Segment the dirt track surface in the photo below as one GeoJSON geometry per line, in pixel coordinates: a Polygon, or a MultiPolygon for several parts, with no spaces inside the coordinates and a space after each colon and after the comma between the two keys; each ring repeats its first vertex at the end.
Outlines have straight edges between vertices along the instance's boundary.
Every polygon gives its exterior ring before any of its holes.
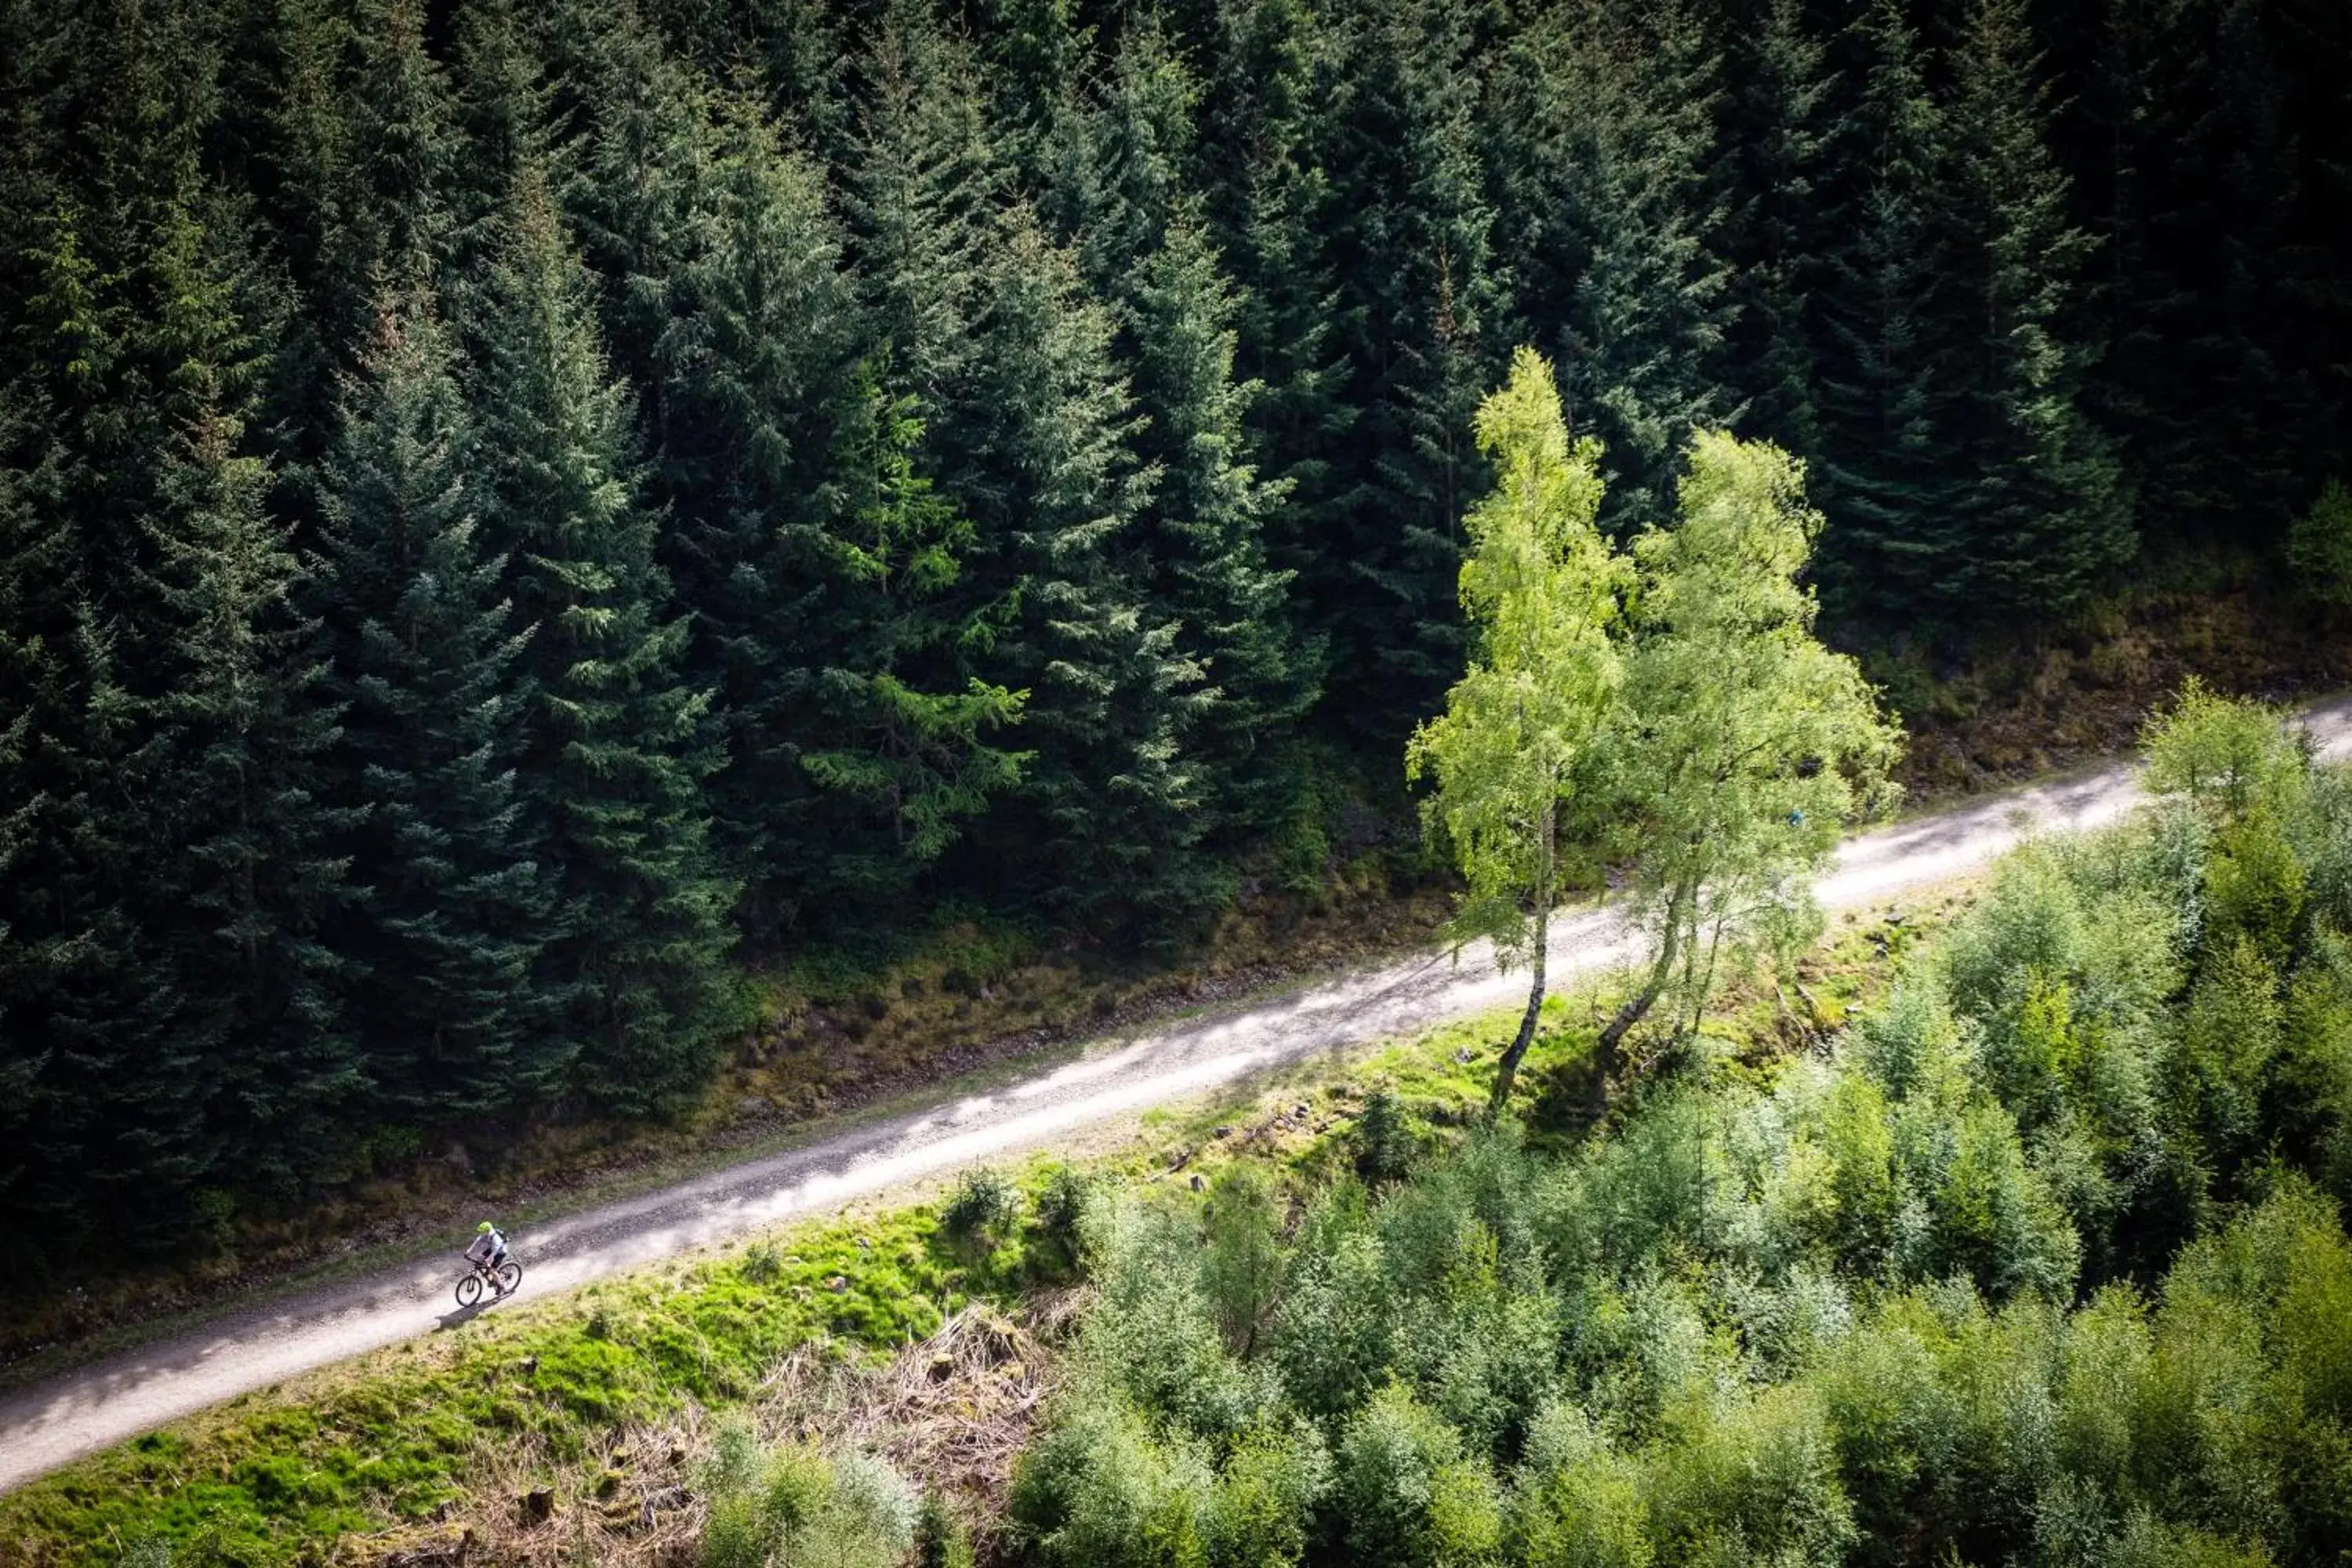
{"type": "MultiPolygon", "coordinates": [[[[1457,963],[1441,952],[1362,970],[1294,994],[1094,1044],[1076,1060],[1009,1085],[530,1228],[514,1238],[529,1274],[518,1299],[537,1299],[926,1177],[1050,1145],[1072,1131],[1189,1097],[1265,1069],[1505,1005],[1523,996],[1524,977],[1498,975],[1487,952],[1474,948],[1457,963]]],[[[412,1265],[220,1317],[199,1328],[0,1398],[0,1490],[241,1394],[428,1331],[452,1319],[456,1258],[412,1265]]],[[[1968,873],[2032,835],[2082,830],[2117,819],[2138,797],[2134,770],[2119,764],[1939,812],[1850,839],[1818,889],[1829,908],[1851,908],[1968,873]]],[[[1553,923],[1551,974],[1560,980],[1631,962],[1635,944],[1607,906],[1567,911],[1553,923]]],[[[2313,709],[2305,721],[2327,755],[2352,755],[2352,699],[2313,709]]]]}

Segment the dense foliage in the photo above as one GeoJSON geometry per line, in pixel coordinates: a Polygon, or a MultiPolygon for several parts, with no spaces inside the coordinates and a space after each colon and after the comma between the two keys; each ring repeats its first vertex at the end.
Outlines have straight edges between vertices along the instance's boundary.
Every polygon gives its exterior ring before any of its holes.
{"type": "Polygon", "coordinates": [[[153,1243],[174,1242],[415,1151],[434,1129],[561,1111],[659,1113],[695,1094],[734,1018],[730,951],[867,941],[953,899],[1129,934],[1167,934],[1229,896],[1248,855],[1318,853],[1317,747],[1392,760],[1464,666],[1456,582],[1468,504],[1488,486],[1470,414],[1523,342],[1558,360],[1573,437],[1597,437],[1612,538],[1667,520],[1690,437],[1721,426],[1810,463],[1831,629],[1845,637],[2063,614],[2153,546],[2216,532],[2338,563],[2346,386],[2352,21],[2324,0],[2118,0],[2029,14],[2019,0],[1578,0],[1567,5],[1056,0],[0,0],[0,1245],[21,1262],[153,1243]]]}
{"type": "Polygon", "coordinates": [[[1598,1137],[1546,1146],[1506,1121],[1401,1176],[1277,1189],[1265,1164],[1237,1161],[1201,1203],[1101,1198],[1086,1226],[1097,1288],[1057,1406],[1017,1471],[1012,1521],[1023,1561],[1097,1568],[1275,1568],[1283,1564],[2329,1564],[2352,1545],[2352,775],[2314,776],[2267,716],[2198,697],[2150,740],[2166,804],[2103,837],[2021,851],[1955,932],[1906,963],[1890,997],[1825,1047],[1758,1069],[1688,1049],[1598,1137]]]}

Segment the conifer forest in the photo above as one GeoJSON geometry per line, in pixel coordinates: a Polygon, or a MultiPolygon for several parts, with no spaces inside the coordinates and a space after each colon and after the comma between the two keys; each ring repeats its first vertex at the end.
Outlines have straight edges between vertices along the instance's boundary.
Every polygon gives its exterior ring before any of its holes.
{"type": "MultiPolygon", "coordinates": [[[[957,910],[1007,912],[1136,948],[1180,942],[1263,868],[1323,860],[1333,779],[1368,777],[1402,802],[1400,758],[1476,653],[1462,569],[1496,459],[1474,416],[1532,348],[1588,468],[1594,552],[1670,523],[1717,431],[1781,450],[1821,520],[1805,580],[1833,647],[1935,647],[2060,625],[2167,554],[2227,546],[2351,582],[2352,202],[2352,10],[2336,0],[0,0],[0,1252],[21,1261],[165,1248],[418,1148],[433,1129],[520,1117],[657,1118],[694,1100],[744,1025],[743,974],[795,951],[872,949],[957,910]]],[[[1373,1508],[1402,1453],[1442,1481],[1461,1456],[1413,1394],[1366,1404],[1336,1463],[1373,1508]]],[[[1022,1504],[1078,1563],[1084,1451],[1140,1443],[1108,1405],[1070,1417],[1026,1473],[1022,1504]]],[[[1949,1243],[1995,1300],[2068,1247],[2128,1248],[2111,1218],[2074,1234],[2025,1204],[2020,1240],[1949,1243]]],[[[1895,1009],[1871,1069],[1790,1089],[1832,1123],[1888,1095],[1937,1027],[1895,1009]]],[[[1298,1245],[1338,1303],[1369,1219],[1333,1208],[1298,1245]]],[[[1523,1438],[1605,1482],[1625,1465],[1559,1414],[1523,1438]]],[[[2164,1353],[2173,1324],[2115,1306],[2072,1331],[2164,1353]]],[[[1496,1383],[1461,1385],[1457,1427],[1523,1441],[1496,1383]]],[[[1878,1375],[1862,1369],[1764,1412],[1794,1431],[1878,1375]]],[[[2179,1297],[2221,1290],[2238,1240],[2188,1253],[2179,1297]]],[[[1306,1361],[1281,1373],[1306,1411],[1353,1373],[1306,1361]]],[[[1491,1177],[1474,1162],[1418,1202],[1478,1209],[1491,1177]]],[[[1844,1542],[1883,1499],[1864,1490],[1848,1512],[1786,1527],[1844,1542]]],[[[1664,1272],[1625,1284],[1625,1313],[1680,1311],[1664,1272]]],[[[2319,1237],[2309,1199],[2288,1194],[2249,1224],[2319,1237]]],[[[1888,1207],[1837,1247],[1910,1247],[1888,1207]]],[[[1960,1313],[1948,1336],[2042,1332],[1960,1313]]]]}

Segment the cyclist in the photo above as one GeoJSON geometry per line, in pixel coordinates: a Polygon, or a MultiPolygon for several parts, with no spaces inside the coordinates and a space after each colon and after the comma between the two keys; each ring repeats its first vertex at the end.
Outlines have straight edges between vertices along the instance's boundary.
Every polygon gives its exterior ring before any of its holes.
{"type": "Polygon", "coordinates": [[[507,1240],[490,1222],[485,1220],[478,1225],[475,1239],[466,1253],[467,1259],[496,1283],[496,1271],[507,1262],[507,1240]]]}

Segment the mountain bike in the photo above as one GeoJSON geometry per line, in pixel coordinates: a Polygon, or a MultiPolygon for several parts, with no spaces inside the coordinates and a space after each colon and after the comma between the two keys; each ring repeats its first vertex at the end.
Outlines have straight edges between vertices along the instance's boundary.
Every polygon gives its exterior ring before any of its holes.
{"type": "Polygon", "coordinates": [[[479,1300],[487,1285],[498,1299],[512,1294],[519,1287],[522,1273],[520,1265],[509,1259],[493,1268],[476,1263],[456,1286],[456,1299],[461,1308],[470,1308],[479,1300]]]}

